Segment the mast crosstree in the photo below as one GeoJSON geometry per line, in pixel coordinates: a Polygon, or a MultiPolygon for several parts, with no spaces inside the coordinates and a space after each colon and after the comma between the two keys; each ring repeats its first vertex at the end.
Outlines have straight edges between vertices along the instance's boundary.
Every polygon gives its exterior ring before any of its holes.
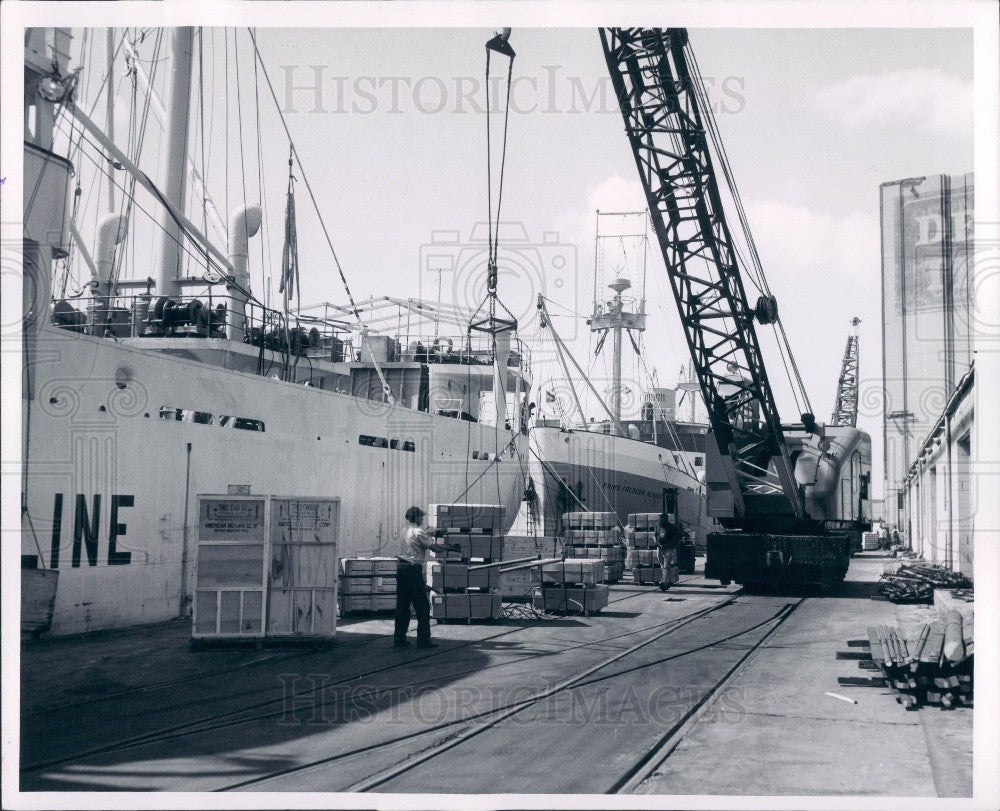
{"type": "MultiPolygon", "coordinates": [[[[612,360],[611,412],[614,425],[620,426],[622,407],[622,332],[626,331],[638,355],[639,345],[633,333],[642,333],[646,327],[644,289],[640,289],[638,303],[622,295],[633,287],[631,280],[624,275],[628,271],[623,268],[622,275],[616,277],[606,286],[615,293],[610,300],[597,301],[597,278],[599,271],[595,258],[595,297],[593,314],[588,320],[591,331],[600,334],[594,354],[599,354],[609,333],[613,338],[612,360]]],[[[601,217],[624,217],[640,214],[645,218],[646,212],[598,212],[595,240],[595,254],[600,254],[601,239],[617,239],[622,240],[626,237],[640,237],[642,246],[642,271],[643,287],[645,277],[646,233],[632,234],[602,235],[600,231],[601,217]]]]}

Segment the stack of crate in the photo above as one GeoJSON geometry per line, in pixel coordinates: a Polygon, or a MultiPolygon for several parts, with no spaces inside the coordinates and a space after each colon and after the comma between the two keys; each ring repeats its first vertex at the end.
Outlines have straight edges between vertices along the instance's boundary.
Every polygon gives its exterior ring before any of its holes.
{"type": "Polygon", "coordinates": [[[338,593],[338,602],[341,614],[388,611],[395,609],[396,575],[397,559],[386,557],[341,558],[338,593]]]}
{"type": "Polygon", "coordinates": [[[564,543],[565,557],[573,559],[601,559],[605,565],[605,583],[617,583],[623,578],[625,566],[625,551],[619,542],[616,512],[568,512],[563,514],[563,524],[565,528],[564,543]]]}
{"type": "Polygon", "coordinates": [[[628,515],[628,526],[626,531],[628,551],[628,563],[632,571],[634,583],[638,585],[658,585],[661,581],[661,571],[657,550],[656,531],[660,518],[660,513],[634,513],[628,515]]]}
{"type": "Polygon", "coordinates": [[[501,560],[504,506],[487,504],[432,504],[429,513],[429,528],[443,532],[437,540],[443,545],[459,545],[461,550],[438,554],[427,566],[427,581],[431,588],[431,615],[438,620],[492,620],[501,616],[502,608],[497,569],[470,570],[470,567],[501,560]]]}
{"type": "Polygon", "coordinates": [[[540,583],[533,594],[533,604],[537,609],[550,613],[576,613],[591,614],[607,606],[610,588],[603,582],[606,578],[604,561],[597,559],[569,559],[546,565],[537,570],[540,583]]]}

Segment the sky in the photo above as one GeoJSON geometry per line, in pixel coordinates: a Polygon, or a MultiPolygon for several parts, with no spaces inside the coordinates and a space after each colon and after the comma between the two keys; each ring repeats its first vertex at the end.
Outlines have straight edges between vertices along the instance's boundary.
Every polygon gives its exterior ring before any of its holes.
{"type": "MultiPolygon", "coordinates": [[[[694,29],[689,32],[764,267],[817,418],[828,420],[851,317],[860,316],[861,387],[881,386],[879,183],[907,177],[972,171],[972,37],[965,29],[694,29]]],[[[389,295],[437,299],[440,262],[459,268],[443,274],[442,299],[476,307],[482,283],[487,192],[484,42],[494,33],[486,29],[257,29],[260,52],[354,297],[389,295]]],[[[592,309],[595,264],[595,211],[642,210],[644,200],[595,29],[514,29],[510,42],[516,51],[501,214],[500,295],[521,322],[523,336],[536,347],[535,380],[545,388],[558,374],[546,336],[539,334],[533,299],[539,291],[552,300],[553,324],[601,389],[607,391],[607,350],[595,360],[584,316],[592,309]]],[[[268,269],[278,281],[289,146],[263,73],[255,72],[247,30],[204,29],[195,62],[204,65],[205,82],[195,82],[195,108],[206,111],[192,130],[192,154],[204,164],[210,193],[222,215],[246,200],[265,203],[266,225],[250,255],[255,294],[263,298],[268,269]]],[[[644,338],[645,363],[662,385],[673,386],[687,357],[663,264],[653,243],[646,276],[648,328],[644,338]]],[[[347,300],[328,247],[300,176],[296,183],[303,302],[347,300]]],[[[75,41],[85,69],[83,97],[91,102],[105,72],[103,31],[91,30],[86,50],[79,30],[75,41]]],[[[772,338],[762,332],[765,358],[784,420],[799,417],[772,338]]],[[[881,492],[881,415],[861,414],[860,426],[872,435],[876,495],[881,492]]],[[[129,91],[121,67],[116,69],[117,133],[129,131],[129,91]]],[[[162,141],[152,125],[142,166],[152,177],[162,176],[162,141]]],[[[613,270],[630,273],[610,239],[596,259],[601,278],[613,270]]],[[[633,395],[650,384],[640,365],[626,352],[626,384],[633,395]]],[[[83,223],[96,219],[101,196],[93,183],[84,195],[83,223]]],[[[133,263],[152,246],[152,230],[137,223],[133,263]]],[[[493,106],[504,88],[506,63],[494,60],[493,106]]],[[[155,31],[149,30],[138,50],[152,71],[155,31]]],[[[160,52],[154,84],[162,91],[169,61],[160,52]]],[[[490,117],[496,151],[503,121],[496,111],[490,117]]]]}

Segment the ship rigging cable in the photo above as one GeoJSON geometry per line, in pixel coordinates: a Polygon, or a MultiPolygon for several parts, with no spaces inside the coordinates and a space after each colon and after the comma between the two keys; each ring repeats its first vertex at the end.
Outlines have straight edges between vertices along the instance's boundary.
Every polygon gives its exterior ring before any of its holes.
{"type": "MultiPolygon", "coordinates": [[[[254,29],[247,28],[253,45],[255,57],[261,69],[289,144],[289,148],[297,164],[319,222],[322,231],[350,305],[353,314],[359,326],[362,348],[367,342],[368,329],[362,319],[354,297],[351,291],[308,177],[292,136],[258,45],[254,29]]],[[[384,397],[392,405],[395,401],[381,365],[376,359],[374,353],[370,352],[371,360],[380,380],[384,397]]]]}

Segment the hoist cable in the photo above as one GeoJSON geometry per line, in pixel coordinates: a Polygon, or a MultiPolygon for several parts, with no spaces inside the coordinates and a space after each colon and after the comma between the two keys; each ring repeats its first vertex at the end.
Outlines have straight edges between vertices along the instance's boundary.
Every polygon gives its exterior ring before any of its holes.
{"type": "MultiPolygon", "coordinates": [[[[701,78],[701,72],[693,49],[688,43],[685,47],[687,57],[693,68],[692,83],[704,111],[704,116],[725,180],[736,210],[740,226],[751,261],[747,264],[734,241],[733,248],[747,271],[747,276],[762,294],[773,297],[759,254],[724,144],[701,78]]],[[[773,326],[775,335],[778,341],[787,378],[792,388],[797,407],[804,411],[812,412],[812,408],[787,335],[779,317],[773,326]]]]}

